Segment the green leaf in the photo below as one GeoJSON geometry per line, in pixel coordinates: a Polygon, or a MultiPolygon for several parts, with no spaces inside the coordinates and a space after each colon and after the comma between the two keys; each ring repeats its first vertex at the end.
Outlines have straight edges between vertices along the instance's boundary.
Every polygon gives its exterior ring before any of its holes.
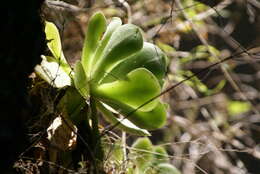
{"type": "Polygon", "coordinates": [[[158,173],[156,174],[181,174],[181,173],[177,168],[170,164],[166,163],[161,163],[163,164],[160,164],[157,166],[156,167],[158,173]]]}
{"type": "MultiPolygon", "coordinates": [[[[95,60],[96,63],[100,58],[100,57],[102,54],[111,37],[113,32],[120,26],[122,25],[122,22],[120,18],[116,17],[113,17],[111,21],[107,28],[106,32],[105,32],[103,37],[102,38],[102,39],[99,44],[97,49],[96,50],[93,60],[95,60]]],[[[88,74],[90,73],[89,71],[88,74]]]]}
{"type": "Polygon", "coordinates": [[[132,146],[133,149],[131,151],[132,155],[131,155],[134,160],[136,165],[138,169],[142,171],[144,170],[151,165],[153,158],[152,151],[153,153],[153,146],[150,140],[146,137],[144,138],[138,138],[134,143],[132,146]]]}
{"type": "Polygon", "coordinates": [[[159,48],[152,44],[145,42],[141,51],[126,59],[120,63],[109,72],[106,76],[101,83],[105,83],[117,80],[118,79],[123,79],[127,73],[128,73],[137,68],[138,68],[142,67],[147,69],[154,74],[157,78],[161,85],[163,84],[163,79],[167,70],[167,59],[165,55],[159,48]]]}
{"type": "Polygon", "coordinates": [[[85,100],[75,88],[71,87],[70,87],[66,89],[66,92],[59,102],[59,103],[57,107],[61,112],[66,114],[73,122],[76,126],[82,119],[86,119],[85,118],[81,118],[80,113],[80,112],[86,105],[86,104],[85,100]]]}
{"type": "MultiPolygon", "coordinates": [[[[118,106],[123,105],[128,105],[129,107],[136,108],[146,102],[153,97],[159,94],[161,90],[158,82],[155,76],[151,72],[144,68],[138,68],[128,73],[125,79],[120,80],[113,82],[100,85],[95,89],[94,94],[102,100],[106,102],[117,104],[118,106]]],[[[140,111],[150,111],[155,108],[158,103],[158,99],[152,101],[140,109],[140,111]]]]}
{"type": "Polygon", "coordinates": [[[128,120],[127,119],[121,120],[123,119],[118,118],[110,111],[101,103],[97,103],[99,109],[102,113],[106,121],[107,121],[112,124],[117,124],[119,122],[118,126],[116,127],[128,133],[140,136],[150,136],[150,134],[147,130],[143,129],[140,128],[135,125],[128,120]]]}
{"type": "Polygon", "coordinates": [[[124,157],[124,150],[123,150],[121,142],[117,142],[113,144],[113,147],[112,156],[116,161],[119,165],[123,165],[122,164],[124,157]]]}
{"type": "Polygon", "coordinates": [[[123,167],[121,166],[124,161],[123,162],[124,158],[124,148],[121,147],[123,147],[122,142],[121,140],[115,140],[115,142],[111,143],[104,143],[104,148],[106,159],[106,161],[113,161],[114,164],[112,165],[117,165],[113,167],[123,167]]]}
{"type": "Polygon", "coordinates": [[[107,102],[106,104],[107,104],[119,113],[127,117],[127,119],[137,126],[143,129],[150,130],[154,130],[160,128],[165,125],[166,121],[166,113],[165,104],[159,103],[157,105],[153,110],[146,112],[140,111],[123,104],[118,105],[111,103],[107,102]]]}
{"type": "Polygon", "coordinates": [[[169,157],[167,151],[161,146],[154,146],[154,147],[153,149],[155,154],[154,155],[154,164],[164,163],[168,163],[169,161],[169,157]]]}
{"type": "Polygon", "coordinates": [[[53,23],[45,21],[45,31],[46,35],[47,45],[52,54],[59,64],[64,70],[67,74],[70,73],[71,70],[69,65],[66,60],[62,51],[61,41],[60,39],[59,32],[57,28],[53,23]]]}
{"type": "Polygon", "coordinates": [[[79,93],[86,99],[89,98],[89,86],[87,77],[83,67],[80,61],[78,61],[75,66],[74,69],[74,84],[79,93]]]}
{"type": "Polygon", "coordinates": [[[47,82],[54,87],[58,88],[62,88],[66,86],[70,86],[71,84],[71,79],[70,77],[64,70],[57,61],[57,60],[51,57],[46,56],[42,56],[42,60],[41,64],[36,66],[35,68],[35,72],[43,79],[47,82]]]}
{"type": "MultiPolygon", "coordinates": [[[[143,112],[139,110],[131,114],[128,118],[129,120],[139,127],[144,129],[151,130],[157,129],[165,125],[166,121],[166,110],[164,104],[160,103],[151,111],[147,112],[143,112]]],[[[124,113],[124,115],[127,115],[133,111],[133,108],[132,110],[122,107],[122,113],[124,113]]]]}
{"type": "Polygon", "coordinates": [[[85,37],[84,44],[83,48],[81,61],[82,61],[83,68],[84,68],[86,72],[90,71],[92,63],[93,63],[93,56],[104,31],[106,30],[106,20],[104,16],[101,12],[97,12],[92,16],[91,17],[89,21],[88,26],[85,37]]]}
{"type": "Polygon", "coordinates": [[[105,73],[110,71],[110,69],[124,59],[139,51],[143,46],[143,39],[140,31],[138,27],[134,25],[130,24],[126,24],[119,27],[113,32],[111,37],[104,50],[99,60],[98,59],[92,73],[91,77],[93,78],[97,81],[101,79],[104,75],[105,73]]]}
{"type": "Polygon", "coordinates": [[[53,55],[56,59],[60,58],[62,54],[62,49],[61,42],[58,29],[56,27],[53,23],[49,22],[46,21],[45,24],[45,28],[46,38],[48,42],[47,43],[48,48],[49,48],[53,55]]]}

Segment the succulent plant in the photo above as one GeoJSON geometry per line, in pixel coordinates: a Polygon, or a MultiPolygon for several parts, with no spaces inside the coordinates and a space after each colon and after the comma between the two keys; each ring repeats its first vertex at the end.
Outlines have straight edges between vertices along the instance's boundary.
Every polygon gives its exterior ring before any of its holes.
{"type": "Polygon", "coordinates": [[[58,30],[54,24],[50,22],[46,22],[45,30],[48,43],[48,47],[53,56],[42,56],[42,61],[40,65],[36,66],[35,70],[37,74],[54,87],[59,89],[63,88],[67,90],[59,105],[62,110],[67,113],[74,122],[78,120],[77,114],[82,106],[87,105],[90,98],[95,102],[95,106],[104,116],[107,121],[113,124],[118,124],[117,127],[129,133],[140,135],[149,135],[148,131],[162,127],[166,121],[166,112],[165,105],[161,102],[159,98],[151,99],[160,94],[163,86],[165,73],[167,68],[167,59],[164,53],[156,46],[150,43],[144,42],[140,29],[136,26],[132,24],[122,24],[121,19],[114,16],[108,26],[103,14],[99,12],[93,15],[89,20],[84,43],[81,60],[78,61],[73,68],[67,62],[63,53],[59,34],[58,30]],[[128,116],[123,119],[119,115],[128,116]]]}

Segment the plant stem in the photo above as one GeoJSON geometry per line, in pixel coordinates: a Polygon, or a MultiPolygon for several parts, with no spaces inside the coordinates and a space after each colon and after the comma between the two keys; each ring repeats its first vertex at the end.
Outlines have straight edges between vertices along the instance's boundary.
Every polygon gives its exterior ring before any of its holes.
{"type": "Polygon", "coordinates": [[[94,159],[94,164],[96,164],[95,168],[96,168],[94,173],[98,174],[102,171],[103,171],[103,150],[101,144],[100,133],[98,127],[98,119],[96,103],[95,99],[91,97],[90,100],[91,119],[92,121],[92,142],[94,153],[96,159],[94,159]],[[98,172],[100,172],[99,173],[95,173],[98,172]]]}

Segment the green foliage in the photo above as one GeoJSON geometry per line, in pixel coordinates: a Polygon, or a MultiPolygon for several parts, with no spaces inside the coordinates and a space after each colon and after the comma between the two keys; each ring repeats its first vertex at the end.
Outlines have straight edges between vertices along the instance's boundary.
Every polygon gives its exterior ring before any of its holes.
{"type": "MultiPolygon", "coordinates": [[[[160,91],[160,86],[156,78],[151,72],[144,68],[139,68],[132,71],[126,75],[126,79],[118,80],[110,83],[106,83],[98,86],[95,90],[95,95],[102,100],[106,101],[109,103],[115,104],[122,108],[126,103],[129,107],[136,108],[153,97],[159,94],[161,90],[160,91]]],[[[154,100],[140,109],[140,111],[144,111],[148,112],[155,108],[158,104],[158,100],[154,100]]]]}
{"type": "Polygon", "coordinates": [[[142,67],[145,68],[151,72],[156,76],[161,86],[163,85],[163,79],[165,75],[167,62],[167,58],[166,57],[159,48],[154,45],[150,43],[144,42],[143,48],[137,53],[118,64],[110,73],[114,75],[114,77],[109,75],[104,78],[102,82],[103,83],[105,83],[110,82],[115,80],[115,77],[119,79],[123,79],[127,74],[135,69],[142,67]]]}
{"type": "Polygon", "coordinates": [[[168,154],[164,147],[160,146],[154,146],[153,148],[154,154],[155,152],[154,157],[154,163],[156,164],[165,163],[169,163],[169,159],[168,154]]]}
{"type": "Polygon", "coordinates": [[[42,60],[41,65],[37,65],[35,68],[35,72],[42,78],[46,81],[53,86],[57,88],[61,88],[66,86],[70,86],[72,82],[70,75],[71,69],[64,56],[62,49],[60,38],[58,30],[54,24],[50,22],[45,22],[45,34],[46,32],[47,45],[52,54],[52,56],[46,56],[42,55],[42,60]]]}
{"type": "Polygon", "coordinates": [[[60,101],[57,107],[58,107],[59,110],[65,115],[76,125],[81,122],[84,118],[83,119],[80,113],[80,112],[86,105],[85,99],[81,96],[81,95],[76,89],[72,87],[68,87],[65,94],[60,101]]]}
{"type": "MultiPolygon", "coordinates": [[[[206,86],[199,78],[195,76],[191,79],[186,81],[185,84],[186,84],[197,90],[207,96],[212,95],[218,92],[225,86],[226,82],[226,80],[224,79],[219,82],[215,87],[211,89],[206,86]]],[[[186,70],[179,70],[178,72],[178,76],[175,76],[174,79],[178,81],[182,81],[183,80],[187,78],[185,77],[191,76],[194,74],[190,71],[186,70]]]]}
{"type": "MultiPolygon", "coordinates": [[[[108,106],[104,104],[98,103],[98,107],[100,112],[103,113],[105,120],[113,124],[118,124],[118,126],[117,127],[126,132],[137,135],[142,136],[148,136],[151,134],[145,129],[143,129],[138,127],[130,121],[127,119],[122,119],[114,116],[114,114],[110,111],[113,111],[113,109],[108,106]]],[[[116,112],[115,110],[114,112],[116,112]]]]}
{"type": "MultiPolygon", "coordinates": [[[[206,23],[202,20],[199,20],[197,17],[199,14],[200,13],[208,9],[209,8],[205,5],[195,0],[182,0],[181,3],[184,9],[183,10],[184,12],[180,17],[181,22],[183,22],[187,20],[186,18],[187,18],[194,23],[198,27],[206,25],[204,24],[206,23]],[[183,15],[185,12],[186,17],[183,15]],[[190,8],[187,8],[188,7],[190,8]]],[[[184,33],[190,33],[193,29],[191,24],[190,23],[186,23],[181,29],[180,27],[180,31],[184,33]]]]}
{"type": "Polygon", "coordinates": [[[189,56],[185,57],[181,59],[180,63],[183,64],[190,62],[190,61],[204,59],[209,61],[210,62],[215,62],[217,60],[216,57],[212,56],[211,52],[212,53],[216,56],[220,56],[220,51],[214,47],[210,45],[206,46],[204,45],[201,45],[197,46],[190,51],[189,56]]]}
{"type": "MultiPolygon", "coordinates": [[[[208,62],[212,62],[213,63],[217,61],[217,60],[216,56],[220,56],[220,51],[214,47],[210,45],[207,46],[203,45],[199,45],[194,48],[189,52],[187,53],[188,55],[180,59],[180,66],[184,66],[185,65],[194,62],[192,61],[204,60],[208,62]],[[212,54],[213,52],[214,56],[212,54]]],[[[212,95],[217,93],[224,87],[226,83],[226,79],[221,80],[216,86],[210,89],[207,85],[202,82],[198,77],[194,76],[194,77],[184,82],[186,84],[197,90],[203,94],[207,96],[212,95]]],[[[173,77],[175,81],[181,81],[185,79],[190,76],[193,76],[194,74],[193,72],[189,70],[184,70],[182,69],[177,72],[178,75],[173,77]]]]}
{"type": "Polygon", "coordinates": [[[179,170],[172,165],[167,163],[161,163],[163,164],[159,164],[157,167],[157,174],[181,174],[179,170]]]}
{"type": "Polygon", "coordinates": [[[90,71],[91,65],[93,62],[93,56],[94,58],[95,51],[99,43],[98,42],[101,37],[103,33],[106,29],[106,20],[103,14],[101,13],[97,13],[97,14],[92,16],[90,19],[86,33],[85,41],[84,42],[84,46],[82,52],[82,56],[81,61],[84,68],[86,72],[90,71]]]}
{"type": "Polygon", "coordinates": [[[76,63],[72,71],[63,54],[58,31],[54,24],[46,21],[46,36],[49,41],[48,45],[53,57],[48,57],[44,56],[42,63],[35,68],[37,74],[54,87],[59,88],[70,86],[59,104],[59,108],[69,114],[74,114],[71,118],[76,122],[77,115],[71,111],[70,106],[76,104],[81,106],[79,97],[76,97],[79,93],[82,99],[88,101],[91,97],[95,102],[97,107],[101,113],[105,115],[105,119],[112,124],[118,124],[118,128],[133,134],[142,135],[150,135],[145,129],[150,130],[156,129],[162,127],[166,121],[166,110],[165,105],[160,102],[159,99],[155,99],[140,108],[140,106],[156,96],[160,94],[164,81],[163,79],[165,75],[167,63],[166,57],[162,51],[154,45],[149,43],[144,43],[140,30],[137,26],[130,24],[122,25],[120,18],[113,18],[110,24],[106,28],[106,19],[102,13],[96,13],[90,18],[84,43],[81,60],[76,63]],[[127,119],[118,119],[121,114],[128,117],[127,119]],[[129,117],[128,113],[132,113],[129,117]],[[77,92],[78,94],[72,95],[77,92]]]}
{"type": "Polygon", "coordinates": [[[171,53],[176,52],[176,49],[169,45],[159,41],[157,41],[157,43],[158,47],[162,49],[163,51],[167,53],[171,53]]]}
{"type": "Polygon", "coordinates": [[[53,56],[54,60],[56,60],[56,61],[66,73],[70,73],[71,70],[69,65],[66,60],[63,53],[62,48],[61,42],[58,30],[54,24],[50,22],[46,22],[45,25],[46,25],[45,30],[47,42],[47,45],[53,56]]]}
{"type": "Polygon", "coordinates": [[[251,108],[251,107],[250,103],[242,101],[229,101],[228,104],[227,108],[228,110],[229,115],[233,116],[241,114],[246,112],[250,110],[251,108]]]}
{"type": "Polygon", "coordinates": [[[151,142],[148,138],[140,138],[136,140],[132,146],[133,150],[132,151],[135,163],[137,167],[137,170],[142,171],[144,171],[150,165],[150,161],[152,161],[153,157],[152,153],[151,153],[153,149],[153,146],[151,142]]]}
{"type": "Polygon", "coordinates": [[[91,78],[93,78],[97,81],[101,79],[106,75],[110,73],[111,69],[117,65],[117,64],[133,54],[136,53],[142,49],[143,45],[143,41],[141,33],[138,27],[134,25],[129,24],[125,24],[117,28],[113,33],[108,43],[101,54],[100,58],[97,58],[97,60],[93,67],[92,73],[91,74],[91,78]]]}
{"type": "Polygon", "coordinates": [[[88,98],[89,96],[89,89],[88,80],[85,72],[81,62],[79,60],[75,65],[74,70],[75,74],[74,75],[74,83],[75,87],[84,98],[88,98]]]}
{"type": "Polygon", "coordinates": [[[106,143],[104,143],[105,159],[106,157],[105,166],[107,166],[109,169],[114,168],[113,173],[120,173],[121,169],[122,170],[126,171],[125,170],[126,165],[124,165],[126,162],[124,157],[125,157],[124,147],[122,145],[122,141],[120,140],[116,140],[112,142],[110,142],[110,140],[106,143]]]}
{"type": "Polygon", "coordinates": [[[151,142],[147,137],[143,138],[140,138],[135,141],[132,146],[130,153],[130,157],[133,161],[133,162],[136,167],[135,169],[130,169],[127,174],[181,174],[179,170],[169,163],[169,156],[166,150],[161,146],[154,146],[151,142]]]}
{"type": "MultiPolygon", "coordinates": [[[[105,48],[106,48],[107,45],[110,40],[111,37],[115,30],[122,25],[122,22],[120,18],[114,17],[111,21],[107,28],[107,29],[104,34],[101,41],[100,40],[99,45],[95,52],[95,61],[97,62],[99,60],[103,53],[105,48]]],[[[86,71],[88,76],[90,76],[91,69],[90,65],[93,63],[89,63],[93,61],[94,60],[92,60],[88,62],[89,66],[86,71]]]]}
{"type": "Polygon", "coordinates": [[[54,57],[54,58],[59,59],[61,57],[62,53],[62,48],[60,39],[59,32],[55,25],[54,24],[50,22],[46,22],[45,24],[46,26],[45,28],[46,38],[48,42],[47,45],[49,49],[52,53],[54,57]]]}

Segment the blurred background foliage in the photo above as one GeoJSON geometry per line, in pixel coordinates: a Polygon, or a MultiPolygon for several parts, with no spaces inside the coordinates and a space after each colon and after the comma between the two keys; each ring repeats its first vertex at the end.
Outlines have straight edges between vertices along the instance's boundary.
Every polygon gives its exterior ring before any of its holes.
{"type": "MultiPolygon", "coordinates": [[[[86,25],[89,18],[93,12],[101,10],[109,20],[114,16],[122,18],[125,23],[134,23],[142,29],[145,39],[156,44],[168,55],[169,65],[165,89],[180,83],[179,85],[162,96],[163,100],[169,104],[167,126],[159,130],[153,131],[150,139],[154,145],[160,145],[166,148],[170,161],[182,174],[199,174],[203,173],[222,174],[244,174],[249,173],[260,174],[260,62],[260,1],[256,0],[127,0],[67,0],[61,1],[47,0],[43,9],[46,20],[54,22],[60,30],[64,53],[71,64],[80,58],[86,25]],[[229,60],[208,68],[212,64],[216,63],[232,55],[236,55],[229,60]],[[185,82],[179,83],[188,78],[185,82]]],[[[132,164],[135,159],[130,156],[118,163],[111,163],[109,153],[107,152],[106,171],[112,173],[119,173],[125,171],[123,166],[132,164]]],[[[122,139],[121,133],[114,130],[106,139],[108,149],[118,150],[118,144],[122,139]]],[[[125,154],[131,150],[131,145],[137,137],[127,134],[125,148],[125,154]]]]}

